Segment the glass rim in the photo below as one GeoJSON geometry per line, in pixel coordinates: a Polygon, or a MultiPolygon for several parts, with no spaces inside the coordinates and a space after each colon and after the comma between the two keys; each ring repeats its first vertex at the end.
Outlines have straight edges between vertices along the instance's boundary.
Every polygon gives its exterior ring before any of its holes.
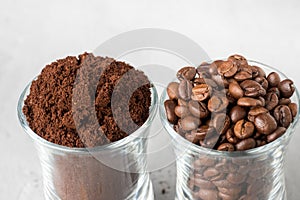
{"type": "Polygon", "coordinates": [[[76,147],[69,147],[53,143],[43,138],[36,133],[30,128],[28,123],[26,117],[22,111],[25,100],[30,91],[30,87],[32,82],[28,83],[22,92],[18,100],[17,107],[17,113],[19,121],[23,129],[33,140],[33,141],[51,149],[69,153],[90,153],[102,151],[107,150],[111,148],[116,148],[126,144],[138,137],[142,134],[144,129],[148,128],[151,124],[155,116],[156,116],[158,96],[156,88],[154,84],[150,81],[151,100],[151,104],[149,110],[149,115],[147,119],[142,126],[141,126],[135,131],[124,138],[107,144],[89,148],[87,147],[80,148],[76,147]]]}
{"type": "MultiPolygon", "coordinates": [[[[173,128],[167,119],[164,106],[164,102],[167,96],[167,88],[164,89],[160,97],[159,106],[159,114],[164,128],[168,133],[172,139],[176,140],[176,142],[181,144],[184,148],[186,147],[190,150],[200,153],[206,153],[209,155],[217,156],[232,157],[240,157],[260,154],[270,150],[271,149],[276,147],[292,135],[293,131],[292,131],[297,125],[299,120],[300,112],[300,100],[299,91],[295,85],[295,91],[292,97],[295,96],[297,105],[297,114],[293,121],[283,135],[275,140],[265,145],[247,150],[241,151],[235,151],[231,152],[225,151],[221,151],[213,149],[206,148],[195,144],[189,141],[177,133],[173,128]]],[[[279,70],[275,68],[257,61],[252,60],[248,59],[248,63],[252,63],[254,65],[259,65],[268,70],[274,71],[278,73],[281,77],[285,78],[289,78],[283,73],[279,70]]],[[[212,64],[213,60],[205,61],[212,64]]],[[[225,60],[223,59],[217,59],[220,60],[225,60]]]]}

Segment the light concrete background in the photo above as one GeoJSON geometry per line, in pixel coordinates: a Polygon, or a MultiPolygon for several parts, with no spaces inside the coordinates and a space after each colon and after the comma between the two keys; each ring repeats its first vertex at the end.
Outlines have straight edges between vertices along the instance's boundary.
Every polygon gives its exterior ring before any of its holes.
{"type": "MultiPolygon", "coordinates": [[[[77,0],[69,1],[54,0],[50,1],[26,0],[0,0],[0,129],[0,150],[2,158],[0,162],[0,199],[7,200],[24,199],[37,200],[42,199],[41,182],[41,171],[36,153],[33,144],[28,136],[23,133],[16,116],[16,105],[18,97],[24,87],[33,77],[37,75],[45,64],[68,55],[76,55],[85,51],[91,51],[104,41],[117,34],[139,28],[158,28],[169,29],[184,34],[195,41],[204,48],[211,58],[222,58],[234,53],[240,53],[249,58],[260,61],[273,66],[283,71],[295,81],[296,86],[300,88],[299,74],[300,70],[298,62],[300,54],[300,1],[294,0],[281,1],[277,0],[267,0],[263,1],[247,0],[201,1],[197,0],[183,1],[166,0],[162,1],[155,0],[103,1],[81,1],[77,0]]],[[[295,200],[300,199],[300,172],[299,174],[300,160],[299,148],[300,136],[298,127],[289,146],[287,157],[286,169],[288,200],[295,200]]],[[[173,199],[175,183],[174,165],[171,165],[152,174],[157,199],[173,199]],[[163,188],[167,193],[162,194],[163,188]]],[[[165,151],[155,162],[173,155],[165,151]]],[[[167,137],[164,132],[159,126],[159,121],[156,126],[161,137],[167,137]]],[[[152,148],[160,143],[151,143],[152,148]]]]}

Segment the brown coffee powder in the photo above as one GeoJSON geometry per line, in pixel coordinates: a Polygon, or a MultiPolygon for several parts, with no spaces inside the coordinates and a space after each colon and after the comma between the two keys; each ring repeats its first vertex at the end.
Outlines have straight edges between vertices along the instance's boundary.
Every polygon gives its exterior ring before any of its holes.
{"type": "Polygon", "coordinates": [[[31,83],[30,93],[25,101],[23,109],[30,127],[37,134],[50,142],[69,147],[92,147],[105,144],[119,140],[127,136],[141,126],[148,118],[151,101],[150,82],[143,72],[136,70],[131,66],[123,62],[116,61],[111,58],[96,57],[92,54],[84,53],[77,58],[73,56],[69,56],[64,59],[57,60],[44,68],[39,76],[31,83]],[[130,116],[126,115],[126,110],[129,111],[130,116]],[[110,102],[114,96],[114,102],[110,102]],[[95,117],[92,112],[96,113],[95,117]],[[117,116],[117,120],[113,117],[117,116]]]}

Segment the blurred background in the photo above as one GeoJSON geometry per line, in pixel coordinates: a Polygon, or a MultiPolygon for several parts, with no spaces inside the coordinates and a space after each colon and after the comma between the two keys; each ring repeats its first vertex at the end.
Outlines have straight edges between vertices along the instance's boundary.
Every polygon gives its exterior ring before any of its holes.
{"type": "MultiPolygon", "coordinates": [[[[85,51],[92,51],[100,44],[114,36],[124,32],[142,28],[155,28],[168,29],[183,34],[198,43],[206,52],[211,59],[222,58],[234,53],[242,54],[247,58],[259,61],[277,68],[282,71],[295,82],[296,86],[300,88],[298,59],[300,54],[300,1],[294,0],[281,1],[277,0],[254,1],[250,0],[226,0],[222,1],[214,0],[206,1],[196,0],[182,1],[166,0],[162,1],[154,0],[140,0],[118,1],[113,0],[99,1],[93,0],[89,1],[71,0],[62,1],[56,0],[49,1],[27,0],[1,0],[0,13],[0,147],[2,157],[0,164],[0,199],[8,199],[12,200],[27,199],[37,200],[42,199],[42,192],[41,171],[36,152],[30,139],[22,130],[17,119],[16,108],[18,98],[27,83],[40,72],[46,64],[69,55],[77,55],[85,51]]],[[[294,200],[300,198],[300,175],[298,171],[300,164],[299,144],[300,137],[298,128],[292,139],[287,153],[286,172],[288,199],[294,200]]],[[[175,179],[175,172],[173,162],[152,172],[152,177],[157,199],[174,199],[175,179]]],[[[172,152],[165,151],[155,162],[172,156],[172,152]]],[[[157,122],[156,132],[165,138],[165,133],[157,122]]],[[[152,148],[160,143],[150,144],[152,148]]],[[[182,66],[174,66],[175,70],[182,66]]]]}

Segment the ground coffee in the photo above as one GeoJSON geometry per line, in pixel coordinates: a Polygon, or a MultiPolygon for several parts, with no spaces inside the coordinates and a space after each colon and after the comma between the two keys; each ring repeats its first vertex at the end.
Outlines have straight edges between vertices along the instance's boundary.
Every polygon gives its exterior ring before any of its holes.
{"type": "Polygon", "coordinates": [[[136,70],[131,66],[123,62],[116,61],[110,58],[96,57],[92,54],[84,53],[77,58],[73,56],[69,56],[64,59],[57,60],[44,68],[39,76],[32,83],[30,89],[30,93],[25,101],[23,109],[30,127],[36,134],[51,142],[61,145],[71,147],[92,147],[116,141],[121,139],[133,132],[145,122],[149,115],[149,109],[151,102],[150,82],[143,72],[136,70]],[[111,100],[113,93],[118,101],[112,107],[111,100]],[[96,110],[97,119],[94,119],[91,113],[96,110]],[[129,110],[130,116],[122,117],[127,110],[129,110]],[[122,85],[118,85],[114,91],[115,87],[122,78],[122,85]],[[74,87],[76,87],[76,95],[73,96],[74,87]],[[117,123],[113,116],[119,116],[117,123]],[[134,92],[131,88],[137,88],[134,92]],[[128,92],[131,96],[128,99],[128,92]],[[91,92],[93,87],[95,92],[91,92]],[[75,117],[73,113],[77,113],[75,117]],[[100,128],[96,129],[100,124],[100,128]]]}

